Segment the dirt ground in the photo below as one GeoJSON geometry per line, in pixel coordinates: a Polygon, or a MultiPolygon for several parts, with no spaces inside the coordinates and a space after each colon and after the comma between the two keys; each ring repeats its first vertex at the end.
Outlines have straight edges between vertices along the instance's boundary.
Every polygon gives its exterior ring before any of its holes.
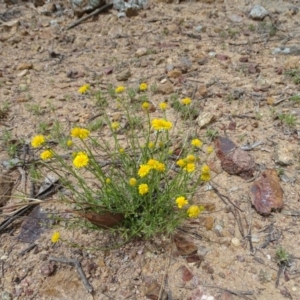
{"type": "MultiPolygon", "coordinates": [[[[154,106],[163,101],[170,102],[172,95],[191,98],[197,104],[199,117],[193,124],[206,145],[211,145],[214,132],[230,138],[239,146],[261,142],[249,152],[256,164],[255,180],[264,169],[276,169],[280,177],[280,185],[283,190],[284,209],[267,215],[260,215],[251,204],[250,191],[253,180],[246,180],[223,171],[214,152],[209,158],[213,173],[213,181],[219,192],[231,201],[226,203],[208,185],[202,188],[198,202],[210,204],[211,209],[206,211],[196,220],[188,221],[177,231],[189,241],[187,248],[196,247],[199,260],[188,259],[176,246],[172,237],[162,236],[148,241],[138,240],[132,241],[116,249],[100,250],[118,242],[113,236],[103,232],[69,227],[67,220],[55,225],[42,233],[31,250],[25,251],[31,245],[17,240],[23,218],[18,219],[0,233],[0,299],[150,299],[207,300],[255,299],[259,300],[300,299],[300,268],[298,250],[300,246],[299,170],[300,94],[300,49],[300,1],[247,1],[237,0],[184,2],[178,4],[151,1],[145,10],[140,10],[137,16],[118,18],[118,11],[111,9],[69,30],[63,29],[73,21],[71,10],[67,3],[58,1],[63,9],[55,11],[52,2],[36,8],[30,3],[10,5],[0,2],[0,47],[1,163],[9,159],[9,149],[17,140],[28,142],[40,129],[53,128],[58,120],[67,130],[75,125],[87,126],[89,120],[101,110],[90,97],[78,93],[79,87],[87,83],[106,92],[108,85],[132,87],[144,82],[156,89],[150,96],[154,106]],[[49,262],[49,256],[70,258],[79,260],[93,290],[92,294],[88,292],[74,266],[59,262],[49,262]],[[266,7],[270,15],[261,20],[254,20],[248,15],[255,3],[266,7]],[[280,274],[276,253],[281,246],[291,257],[280,274]],[[299,49],[291,54],[274,53],[274,49],[291,45],[299,49]],[[62,241],[53,245],[50,240],[52,232],[57,229],[61,232],[62,241]],[[198,123],[199,118],[209,113],[212,121],[201,129],[198,123]],[[231,202],[240,209],[234,215],[231,202]],[[73,247],[74,242],[82,246],[73,247]]],[[[9,173],[15,181],[13,194],[30,192],[19,179],[23,170],[15,169],[9,173]]],[[[69,218],[63,207],[49,197],[42,208],[69,218]]],[[[174,120],[178,114],[171,108],[168,116],[174,120]]],[[[7,169],[1,165],[1,174],[7,176],[7,169]]],[[[1,215],[0,222],[4,221],[7,216],[1,215]]],[[[10,204],[2,199],[0,205],[10,204]]]]}

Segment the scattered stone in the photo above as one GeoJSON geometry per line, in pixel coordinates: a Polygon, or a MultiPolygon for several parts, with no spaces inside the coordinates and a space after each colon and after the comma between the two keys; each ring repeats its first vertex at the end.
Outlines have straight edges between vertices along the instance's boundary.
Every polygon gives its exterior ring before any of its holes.
{"type": "Polygon", "coordinates": [[[174,241],[177,248],[180,254],[184,256],[193,254],[197,252],[198,248],[192,241],[188,241],[186,238],[179,234],[176,234],[174,237],[174,241]]]}
{"type": "Polygon", "coordinates": [[[212,113],[208,112],[204,113],[202,113],[198,116],[197,120],[198,124],[200,127],[200,129],[205,127],[210,124],[216,120],[216,116],[212,113]]]}
{"type": "Polygon", "coordinates": [[[47,262],[42,264],[40,268],[40,273],[43,275],[48,277],[49,276],[53,275],[56,269],[56,264],[53,262],[49,262],[49,261],[47,262]]]}
{"type": "Polygon", "coordinates": [[[212,230],[214,222],[214,218],[210,216],[209,217],[205,217],[204,219],[204,223],[203,224],[206,229],[206,230],[210,231],[208,230],[212,230]]]}
{"type": "Polygon", "coordinates": [[[145,294],[148,299],[155,300],[166,300],[168,299],[168,295],[166,291],[156,282],[152,282],[148,287],[145,294]],[[160,298],[159,296],[160,294],[160,298]]]}
{"type": "Polygon", "coordinates": [[[275,98],[273,97],[267,97],[266,101],[268,105],[274,105],[275,102],[275,98]]]}
{"type": "Polygon", "coordinates": [[[279,47],[274,49],[272,53],[275,54],[291,55],[298,56],[300,55],[300,45],[292,45],[294,46],[284,47],[279,47]]]}
{"type": "Polygon", "coordinates": [[[216,56],[215,57],[221,61],[225,61],[230,60],[230,57],[226,55],[222,54],[216,54],[216,56]]]}
{"type": "Polygon", "coordinates": [[[269,15],[268,11],[263,7],[259,5],[255,5],[251,10],[249,16],[254,20],[262,20],[267,16],[269,15]]]}
{"type": "Polygon", "coordinates": [[[251,74],[260,73],[260,68],[259,70],[258,64],[254,63],[251,63],[248,67],[248,73],[251,74]]]}
{"type": "Polygon", "coordinates": [[[171,78],[177,78],[181,76],[182,74],[182,72],[180,70],[176,69],[172,70],[168,72],[168,77],[171,78]]]}
{"type": "Polygon", "coordinates": [[[231,21],[235,23],[239,23],[243,20],[242,16],[235,14],[230,14],[228,17],[230,21],[231,21]]]}
{"type": "Polygon", "coordinates": [[[146,48],[142,47],[144,48],[139,48],[135,53],[136,56],[139,57],[146,55],[148,51],[147,52],[147,48],[146,48]]]}
{"type": "Polygon", "coordinates": [[[20,70],[31,69],[33,68],[33,64],[29,63],[23,63],[19,65],[18,64],[17,70],[22,71],[20,70]]]}
{"type": "Polygon", "coordinates": [[[130,70],[126,70],[116,75],[116,79],[119,81],[127,81],[131,75],[131,74],[130,70]]]}
{"type": "Polygon", "coordinates": [[[248,62],[249,61],[249,57],[247,56],[241,56],[239,59],[240,62],[248,62]]]}
{"type": "Polygon", "coordinates": [[[0,299],[3,300],[12,300],[13,298],[12,294],[8,292],[4,291],[3,293],[2,291],[1,298],[0,299]]]}
{"type": "Polygon", "coordinates": [[[258,180],[253,183],[250,189],[250,194],[252,203],[258,212],[262,214],[270,214],[272,210],[282,209],[284,205],[283,198],[283,192],[281,187],[279,178],[275,169],[268,169],[263,172],[258,180]]]}
{"type": "Polygon", "coordinates": [[[174,90],[173,85],[170,81],[165,81],[164,83],[160,83],[158,86],[157,90],[158,92],[163,94],[166,95],[173,93],[174,90]]]}
{"type": "Polygon", "coordinates": [[[240,245],[240,240],[237,238],[232,238],[231,240],[231,244],[236,247],[239,247],[240,245]]]}
{"type": "Polygon", "coordinates": [[[218,137],[215,142],[215,145],[217,157],[221,160],[221,166],[227,173],[240,176],[244,179],[248,179],[252,177],[255,170],[255,162],[253,158],[247,152],[242,150],[235,145],[229,138],[225,137],[218,137]]]}
{"type": "Polygon", "coordinates": [[[204,85],[203,85],[198,88],[198,92],[200,96],[204,97],[208,95],[208,90],[206,86],[204,85]]]}
{"type": "Polygon", "coordinates": [[[28,69],[26,69],[24,70],[17,74],[19,75],[16,76],[20,77],[24,77],[23,76],[27,75],[28,71],[28,69]]]}

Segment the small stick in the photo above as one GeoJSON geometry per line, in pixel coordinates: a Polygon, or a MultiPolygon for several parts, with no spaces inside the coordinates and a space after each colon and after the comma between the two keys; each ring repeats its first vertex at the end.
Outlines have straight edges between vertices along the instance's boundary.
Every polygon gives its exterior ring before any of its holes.
{"type": "Polygon", "coordinates": [[[68,264],[76,267],[78,273],[85,287],[89,293],[92,293],[93,291],[93,287],[91,286],[84,273],[80,263],[78,260],[72,259],[68,259],[63,257],[59,258],[50,256],[52,257],[49,257],[49,261],[54,261],[68,264]]]}
{"type": "Polygon", "coordinates": [[[26,253],[30,251],[36,247],[38,245],[34,243],[34,244],[31,245],[19,253],[20,256],[22,256],[26,253]]]}
{"type": "Polygon", "coordinates": [[[239,296],[245,299],[248,299],[252,300],[250,298],[245,295],[252,295],[255,293],[252,291],[237,291],[231,290],[217,286],[211,285],[202,285],[205,287],[214,288],[222,290],[230,293],[236,296],[239,296]]]}
{"type": "Polygon", "coordinates": [[[87,15],[79,19],[72,23],[64,29],[68,30],[78,25],[84,21],[96,15],[102,11],[107,10],[105,9],[109,8],[113,6],[112,2],[111,4],[107,4],[99,8],[87,15]]]}

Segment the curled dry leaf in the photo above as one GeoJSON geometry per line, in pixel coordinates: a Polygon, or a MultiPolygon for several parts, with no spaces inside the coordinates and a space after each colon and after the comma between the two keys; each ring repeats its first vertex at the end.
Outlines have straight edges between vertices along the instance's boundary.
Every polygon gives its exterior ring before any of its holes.
{"type": "Polygon", "coordinates": [[[252,202],[258,212],[262,214],[270,214],[272,209],[282,209],[284,205],[283,198],[283,192],[279,182],[279,178],[275,169],[270,169],[264,171],[259,179],[253,183],[250,189],[250,193],[252,202]]]}

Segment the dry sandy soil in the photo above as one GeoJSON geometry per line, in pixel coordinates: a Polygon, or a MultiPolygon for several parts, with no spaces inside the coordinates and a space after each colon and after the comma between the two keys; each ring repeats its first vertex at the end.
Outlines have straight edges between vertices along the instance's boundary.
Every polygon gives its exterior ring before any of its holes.
{"type": "MultiPolygon", "coordinates": [[[[0,233],[0,299],[158,299],[160,293],[162,299],[258,299],[300,299],[300,270],[298,252],[300,245],[299,171],[300,89],[300,60],[299,1],[210,1],[172,3],[152,2],[136,16],[118,19],[118,11],[111,9],[67,31],[63,29],[73,21],[68,3],[60,3],[64,10],[52,11],[54,5],[48,4],[37,8],[30,4],[9,5],[0,3],[0,48],[1,162],[8,160],[8,149],[21,140],[27,142],[38,132],[51,132],[57,121],[68,131],[74,125],[88,126],[90,118],[102,111],[91,96],[78,94],[78,88],[86,83],[105,93],[109,84],[136,88],[142,81],[149,84],[149,96],[154,106],[163,101],[171,101],[173,95],[192,98],[197,107],[199,117],[209,114],[215,116],[208,125],[200,128],[197,118],[193,126],[207,146],[211,144],[213,132],[229,137],[239,146],[263,141],[249,152],[256,164],[255,179],[265,168],[277,170],[283,191],[284,209],[265,216],[259,214],[251,204],[249,189],[254,182],[222,171],[215,153],[210,156],[215,186],[221,194],[227,196],[224,203],[216,193],[207,186],[203,187],[199,202],[212,205],[194,222],[188,221],[178,230],[190,243],[188,248],[196,247],[199,260],[188,259],[176,246],[172,237],[159,237],[149,241],[138,240],[130,242],[120,248],[102,251],[100,247],[109,247],[117,242],[111,235],[102,232],[68,227],[64,221],[44,231],[35,242],[36,247],[22,253],[31,245],[18,240],[22,216],[0,233]],[[74,266],[48,260],[50,256],[70,258],[80,261],[84,272],[94,291],[89,294],[74,266]],[[253,20],[248,16],[253,4],[262,4],[271,14],[263,20],[253,20]],[[285,265],[277,283],[279,267],[275,252],[281,247],[290,254],[289,263],[285,265]],[[298,51],[290,55],[274,54],[274,48],[298,44],[298,51]],[[52,232],[59,229],[64,240],[54,245],[50,241],[52,232]],[[290,69],[296,70],[294,76],[287,75],[290,69]],[[81,247],[71,247],[75,242],[81,247]],[[233,209],[232,203],[241,210],[233,209]]],[[[21,168],[8,172],[15,182],[13,193],[31,193],[18,178],[23,174],[21,168]]],[[[60,205],[49,197],[43,208],[67,216],[60,205]]],[[[172,107],[167,113],[173,121],[179,116],[172,107]]],[[[7,176],[7,170],[2,165],[2,182],[7,176]]],[[[2,198],[0,205],[7,205],[11,202],[2,198]]]]}

